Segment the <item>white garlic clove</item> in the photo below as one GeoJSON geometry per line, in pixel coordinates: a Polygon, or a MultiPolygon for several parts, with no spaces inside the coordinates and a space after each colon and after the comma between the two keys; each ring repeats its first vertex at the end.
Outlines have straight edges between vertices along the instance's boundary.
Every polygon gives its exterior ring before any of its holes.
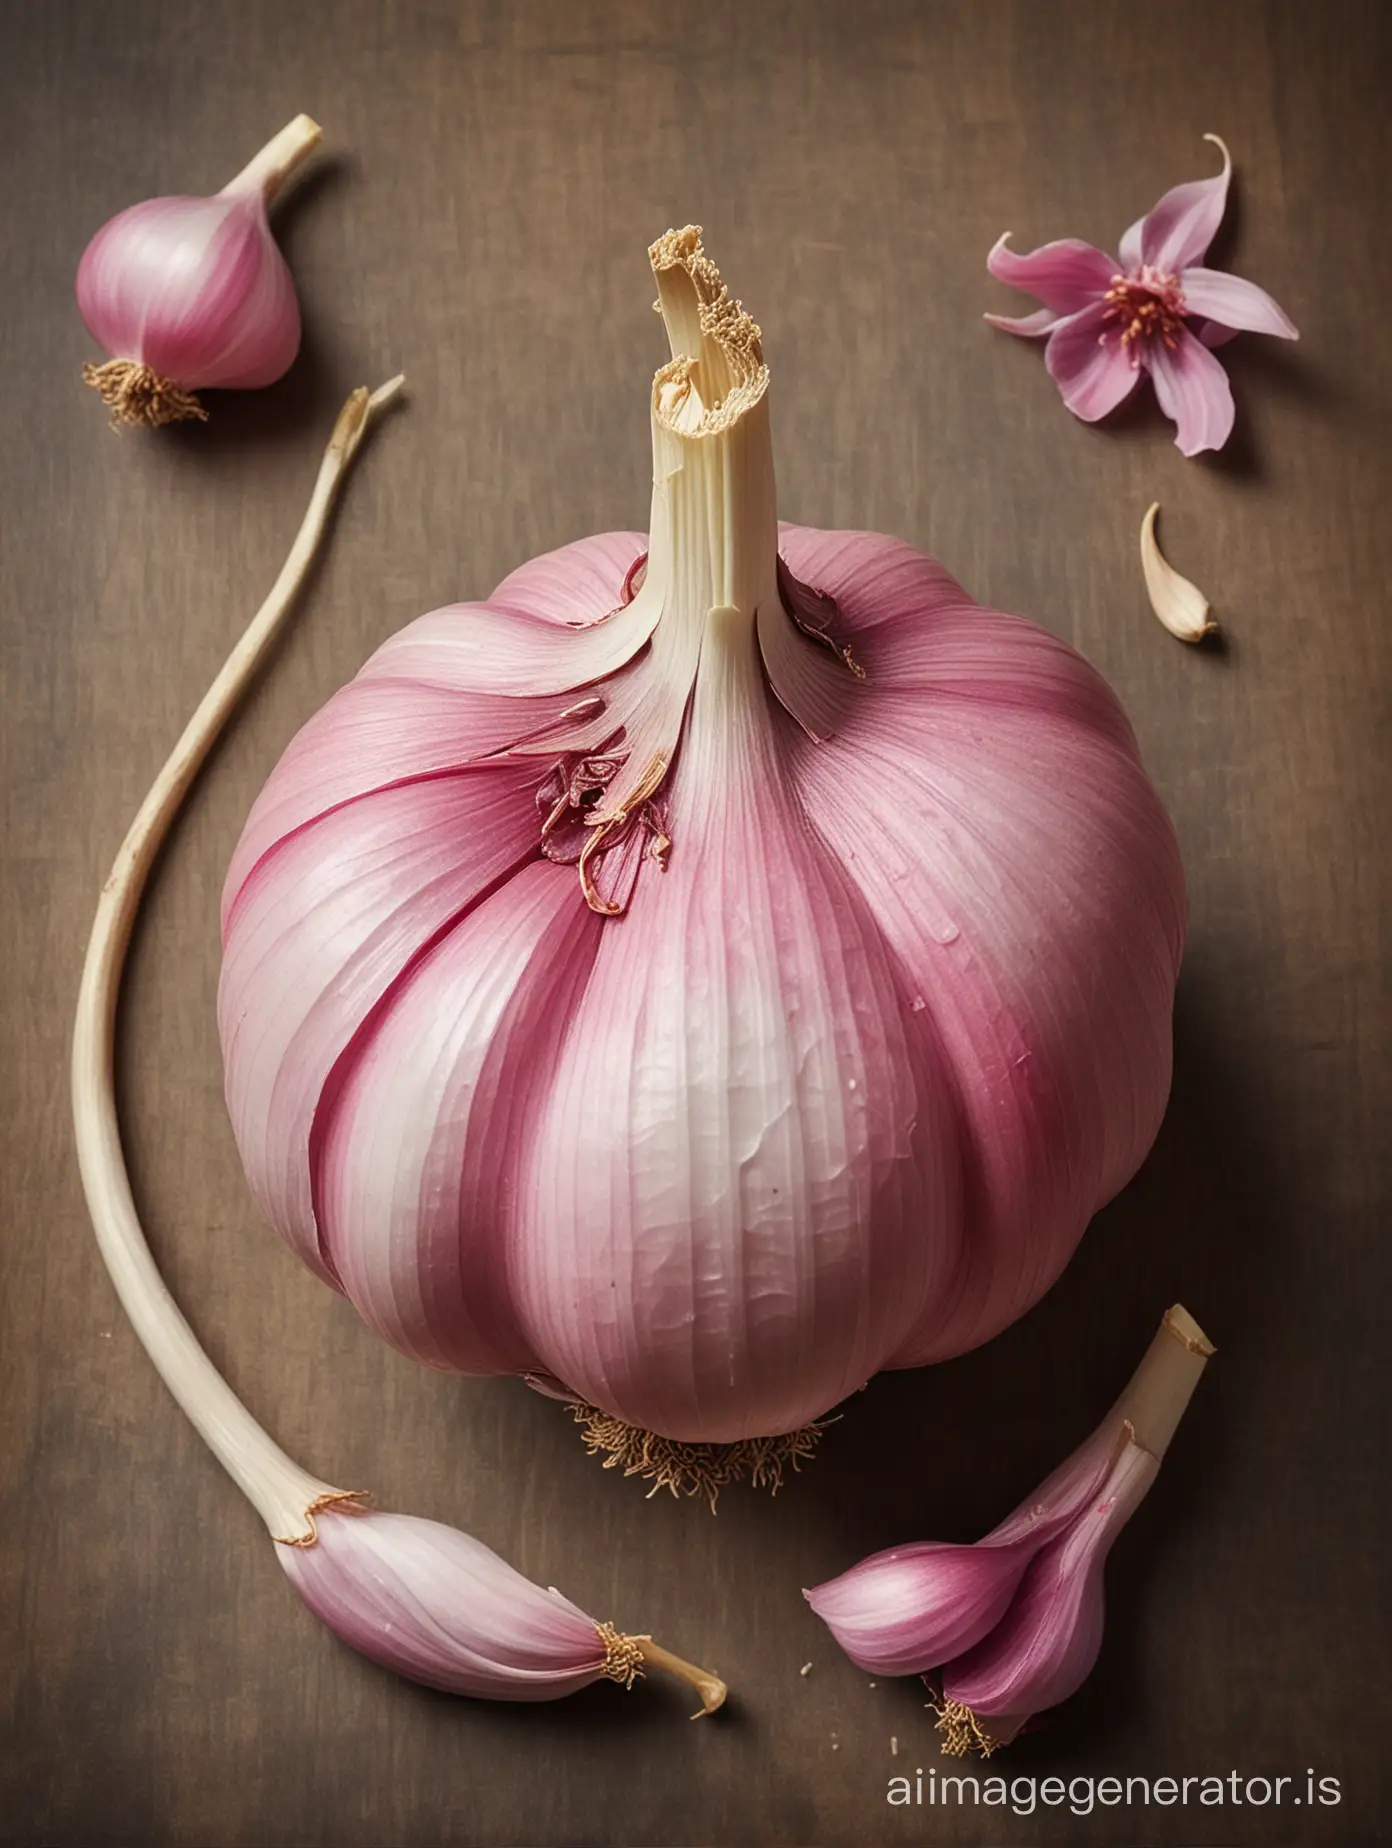
{"type": "Polygon", "coordinates": [[[1152,503],[1143,520],[1140,539],[1141,561],[1147,589],[1153,609],[1164,626],[1181,641],[1195,643],[1220,631],[1210,612],[1210,604],[1198,587],[1171,566],[1160,551],[1154,529],[1160,503],[1152,503]]]}

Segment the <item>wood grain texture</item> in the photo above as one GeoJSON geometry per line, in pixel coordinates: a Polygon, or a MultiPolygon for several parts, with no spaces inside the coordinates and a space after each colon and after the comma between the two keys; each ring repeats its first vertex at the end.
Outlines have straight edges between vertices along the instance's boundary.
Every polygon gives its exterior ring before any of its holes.
{"type": "Polygon", "coordinates": [[[0,117],[8,149],[3,266],[3,930],[0,1839],[17,1843],[367,1848],[451,1843],[1368,1842],[1382,1838],[1386,1357],[1386,727],[1389,404],[1387,187],[1392,14],[1380,4],[1172,0],[1166,5],[685,0],[370,0],[193,7],[150,0],[4,6],[0,117]],[[1030,613],[1084,649],[1121,693],[1182,836],[1193,896],[1173,1107],[1155,1153],[1043,1305],[989,1348],[944,1368],[875,1381],[778,1501],[731,1492],[716,1519],[601,1473],[557,1409],[514,1384],[445,1380],[392,1355],[277,1245],[248,1200],[223,1109],[213,1010],[218,885],[243,815],[285,741],[379,639],[428,606],[484,592],[518,560],[589,531],[645,522],[648,372],[661,356],[644,248],[665,226],[693,219],[768,335],[783,512],[813,524],[882,527],[934,551],[984,601],[1030,613]],[[160,1261],[211,1352],[261,1416],[309,1466],[475,1532],[536,1578],[727,1673],[729,1713],[693,1727],[675,1690],[601,1688],[546,1710],[455,1703],[397,1683],[336,1646],[293,1601],[258,1526],[174,1408],[120,1318],[88,1232],[70,1148],[64,1055],[94,895],[142,791],[284,555],[337,403],[401,367],[412,390],[351,481],[334,547],[286,641],[203,778],[156,874],[128,982],[120,1086],[136,1187],[160,1261]],[[1014,1773],[1331,1774],[1344,1782],[1339,1809],[1157,1809],[1092,1815],[887,1811],[886,1778],[935,1756],[916,1684],[865,1686],[803,1606],[798,1589],[897,1539],[976,1534],[1092,1424],[1174,1298],[1189,1303],[1221,1348],[1159,1485],[1114,1556],[1106,1653],[1084,1693],[1004,1763],[1014,1773]],[[1065,415],[1035,349],[982,327],[981,309],[1006,305],[982,264],[998,232],[1113,240],[1168,184],[1209,171],[1208,129],[1231,143],[1240,178],[1217,258],[1268,286],[1303,329],[1298,349],[1247,338],[1226,349],[1241,421],[1221,459],[1186,463],[1148,403],[1095,430],[1065,415]],[[278,389],[214,402],[209,426],[116,438],[77,373],[89,349],[70,288],[83,243],[115,208],[163,190],[212,190],[298,109],[325,123],[327,152],[279,215],[309,330],[301,361],[278,389]],[[1213,596],[1227,650],[1185,651],[1148,614],[1135,549],[1141,512],[1158,498],[1171,557],[1213,596]]]}

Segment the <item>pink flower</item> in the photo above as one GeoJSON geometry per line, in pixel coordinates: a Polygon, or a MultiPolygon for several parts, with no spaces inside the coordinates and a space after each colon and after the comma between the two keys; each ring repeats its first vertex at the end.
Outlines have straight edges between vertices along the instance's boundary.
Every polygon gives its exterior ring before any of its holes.
{"type": "Polygon", "coordinates": [[[1221,447],[1231,432],[1235,412],[1227,375],[1210,350],[1243,329],[1296,340],[1298,330],[1266,291],[1243,279],[1201,266],[1223,215],[1231,172],[1231,155],[1217,135],[1206,135],[1224,155],[1220,176],[1174,187],[1121,237],[1119,262],[1080,239],[1057,240],[1021,257],[1006,248],[1006,232],[988,256],[988,270],[999,280],[1036,296],[1045,307],[1018,320],[987,313],[990,324],[1026,338],[1047,335],[1046,363],[1069,409],[1083,421],[1096,422],[1128,397],[1145,371],[1151,374],[1161,408],[1177,425],[1176,444],[1186,456],[1221,447]],[[1197,332],[1186,323],[1198,318],[1197,332]]]}

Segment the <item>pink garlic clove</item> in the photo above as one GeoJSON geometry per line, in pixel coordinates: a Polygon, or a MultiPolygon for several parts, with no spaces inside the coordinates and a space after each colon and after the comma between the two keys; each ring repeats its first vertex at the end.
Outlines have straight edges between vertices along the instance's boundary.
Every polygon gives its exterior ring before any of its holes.
{"type": "Polygon", "coordinates": [[[458,1529],[426,1519],[364,1508],[357,1496],[334,1494],[308,1510],[308,1533],[277,1546],[283,1568],[305,1605],[350,1648],[409,1680],[449,1693],[496,1700],[541,1701],[560,1699],[604,1677],[628,1687],[649,1668],[660,1669],[696,1689],[702,1703],[697,1715],[716,1711],[727,1697],[724,1681],[657,1646],[649,1635],[631,1636],[590,1618],[554,1588],[541,1589],[477,1540],[458,1529]]]}
{"type": "Polygon", "coordinates": [[[291,366],[301,342],[300,312],[293,279],[268,225],[267,208],[287,177],[317,147],[323,132],[308,116],[299,116],[277,135],[226,188],[213,197],[161,197],[121,211],[95,234],[83,255],[77,275],[77,302],[87,328],[110,357],[106,364],[85,366],[84,375],[112,410],[112,421],[153,425],[207,416],[195,393],[204,388],[254,389],[275,382],[291,366]]]}
{"type": "Polygon", "coordinates": [[[976,1546],[922,1544],[877,1554],[806,1596],[853,1663],[872,1672],[904,1675],[942,1668],[938,1724],[947,1753],[991,1752],[1011,1740],[1033,1714],[1063,1701],[1083,1683],[1098,1657],[1103,1630],[1102,1570],[1112,1543],[1148,1490],[1213,1348],[1188,1312],[1177,1304],[1167,1314],[1132,1380],[1096,1431],[1024,1502],[976,1546]]]}
{"type": "Polygon", "coordinates": [[[1104,1625],[1103,1567],[1111,1546],[1148,1491],[1160,1469],[1158,1460],[1129,1437],[1121,1446],[1103,1488],[1066,1530],[1039,1552],[1025,1574],[1018,1593],[1002,1621],[970,1649],[948,1664],[943,1675],[943,1712],[950,1715],[956,1707],[975,1717],[979,1730],[996,1745],[1005,1743],[1031,1715],[1057,1705],[1077,1691],[1090,1673],[1100,1652],[1104,1625]]]}
{"type": "Polygon", "coordinates": [[[910,1675],[943,1663],[987,1634],[1004,1614],[1030,1562],[1031,1550],[1023,1543],[1001,1546],[924,1543],[889,1549],[866,1559],[845,1573],[803,1594],[851,1661],[871,1674],[910,1675]]]}
{"type": "Polygon", "coordinates": [[[561,1698],[605,1676],[629,1685],[642,1666],[637,1642],[593,1621],[560,1593],[533,1584],[476,1539],[453,1527],[411,1516],[359,1509],[347,1504],[317,1513],[314,1538],[307,1544],[281,1543],[277,1553],[289,1579],[308,1608],[346,1644],[380,1665],[421,1684],[452,1693],[494,1699],[534,1701],[561,1698]]]}
{"type": "Polygon", "coordinates": [[[989,1633],[1004,1615],[1036,1555],[1067,1527],[1105,1482],[1114,1445],[1098,1441],[1098,1433],[1069,1458],[1046,1482],[979,1543],[958,1545],[929,1542],[896,1547],[870,1557],[804,1596],[852,1661],[869,1672],[897,1675],[921,1674],[965,1652],[989,1633]]]}

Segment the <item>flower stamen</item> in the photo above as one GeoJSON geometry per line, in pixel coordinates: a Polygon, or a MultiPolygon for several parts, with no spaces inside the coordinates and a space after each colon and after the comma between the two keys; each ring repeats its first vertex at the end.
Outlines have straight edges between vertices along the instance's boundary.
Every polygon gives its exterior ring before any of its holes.
{"type": "Polygon", "coordinates": [[[1115,273],[1104,296],[1103,327],[1097,344],[1105,346],[1109,338],[1119,332],[1121,349],[1127,353],[1133,366],[1138,366],[1144,344],[1158,337],[1166,348],[1174,350],[1183,327],[1185,307],[1178,277],[1143,266],[1136,277],[1115,273]]]}

